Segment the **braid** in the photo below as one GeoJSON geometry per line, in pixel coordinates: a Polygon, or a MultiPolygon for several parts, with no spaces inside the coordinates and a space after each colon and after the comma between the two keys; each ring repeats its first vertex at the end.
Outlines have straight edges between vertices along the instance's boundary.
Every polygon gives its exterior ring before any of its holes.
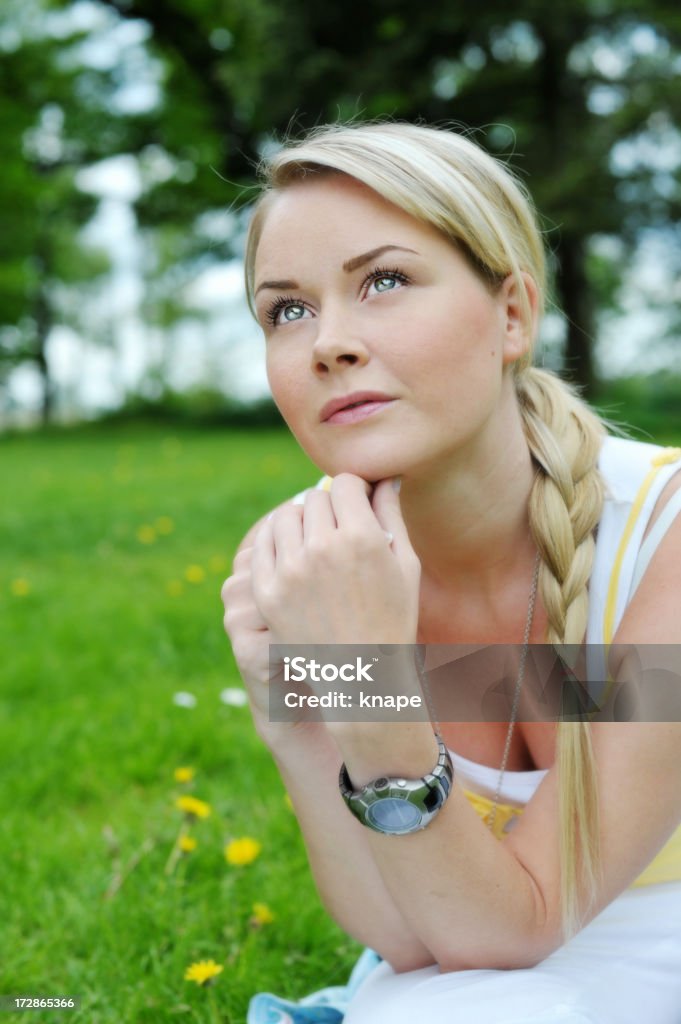
{"type": "Polygon", "coordinates": [[[603,486],[596,464],[601,441],[605,432],[600,421],[571,391],[569,386],[547,371],[529,367],[515,379],[526,436],[530,450],[541,471],[537,474],[530,498],[530,528],[541,555],[540,591],[549,619],[548,642],[559,644],[581,644],[586,630],[588,607],[587,585],[590,576],[595,548],[593,532],[600,518],[603,502],[603,486]]]}
{"type": "MultiPolygon", "coordinates": [[[[514,377],[527,442],[538,469],[529,502],[530,527],[542,560],[538,587],[548,616],[547,643],[581,646],[586,631],[588,612],[588,586],[595,551],[594,530],[601,517],[605,489],[597,465],[598,453],[605,431],[603,423],[580,399],[575,389],[548,371],[533,367],[523,368],[514,377]]],[[[564,940],[568,940],[580,927],[580,912],[575,896],[580,866],[587,893],[587,904],[593,901],[600,871],[599,820],[596,769],[589,722],[560,722],[557,733],[557,762],[559,777],[561,884],[564,940]]]]}

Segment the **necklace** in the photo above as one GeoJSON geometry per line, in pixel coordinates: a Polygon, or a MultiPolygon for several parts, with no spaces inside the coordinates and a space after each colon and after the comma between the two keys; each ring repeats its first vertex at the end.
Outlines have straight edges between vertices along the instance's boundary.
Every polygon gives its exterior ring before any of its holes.
{"type": "Polygon", "coordinates": [[[496,814],[507,763],[517,712],[520,693],[524,676],[525,665],[534,613],[540,564],[540,555],[537,551],[529,602],[518,675],[515,688],[511,713],[502,760],[493,806],[485,820],[490,830],[492,830],[496,819],[496,814]]]}
{"type": "MultiPolygon", "coordinates": [[[[539,571],[541,562],[539,552],[537,552],[528,604],[528,608],[518,674],[515,686],[514,695],[511,712],[493,805],[484,820],[490,830],[493,830],[502,786],[505,773],[516,719],[519,700],[523,680],[536,599],[539,571]]],[[[435,735],[442,742],[440,724],[435,717],[426,680],[425,668],[422,664],[420,674],[423,690],[435,729],[435,735]]]]}

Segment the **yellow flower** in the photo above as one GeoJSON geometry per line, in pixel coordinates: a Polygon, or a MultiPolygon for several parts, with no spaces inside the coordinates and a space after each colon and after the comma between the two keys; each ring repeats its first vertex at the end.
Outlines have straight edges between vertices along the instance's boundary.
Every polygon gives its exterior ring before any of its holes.
{"type": "Polygon", "coordinates": [[[202,566],[194,564],[187,566],[185,573],[185,577],[189,583],[200,583],[204,581],[206,574],[202,566]]]}
{"type": "Polygon", "coordinates": [[[175,769],[174,776],[175,781],[183,783],[192,781],[195,775],[195,770],[193,767],[183,766],[175,769]]]}
{"type": "Polygon", "coordinates": [[[197,846],[197,840],[191,836],[185,835],[181,835],[178,842],[179,849],[184,853],[189,853],[194,851],[197,846]]]}
{"type": "Polygon", "coordinates": [[[207,818],[211,813],[211,808],[208,803],[193,796],[189,795],[185,795],[176,799],[175,806],[186,814],[198,818],[207,818]]]}
{"type": "Polygon", "coordinates": [[[153,544],[156,540],[156,532],[153,527],[147,524],[144,524],[137,529],[136,534],[138,541],[143,544],[153,544]]]}
{"type": "Polygon", "coordinates": [[[244,837],[232,840],[225,848],[224,852],[227,862],[234,866],[245,866],[251,864],[258,856],[261,851],[261,843],[250,837],[244,837]]]}
{"type": "Polygon", "coordinates": [[[174,521],[168,516],[161,516],[156,521],[154,525],[158,533],[165,535],[172,533],[174,529],[174,521]]]}
{"type": "Polygon", "coordinates": [[[260,926],[269,924],[273,922],[275,918],[275,916],[268,905],[262,902],[254,902],[252,909],[251,923],[255,926],[260,926]]]}
{"type": "Polygon", "coordinates": [[[223,555],[215,555],[210,558],[208,563],[210,571],[214,573],[222,573],[226,571],[228,567],[228,561],[223,555]]]}
{"type": "Polygon", "coordinates": [[[15,596],[21,597],[26,596],[31,592],[31,586],[28,580],[24,578],[17,578],[11,581],[10,587],[11,593],[15,596]]]}
{"type": "Polygon", "coordinates": [[[171,596],[175,597],[179,596],[183,593],[184,589],[182,582],[178,580],[169,580],[166,585],[166,592],[171,596]]]}
{"type": "Polygon", "coordinates": [[[210,983],[217,975],[223,971],[223,966],[218,964],[214,960],[198,961],[190,965],[185,972],[184,979],[189,981],[193,981],[201,986],[205,986],[210,983]]]}

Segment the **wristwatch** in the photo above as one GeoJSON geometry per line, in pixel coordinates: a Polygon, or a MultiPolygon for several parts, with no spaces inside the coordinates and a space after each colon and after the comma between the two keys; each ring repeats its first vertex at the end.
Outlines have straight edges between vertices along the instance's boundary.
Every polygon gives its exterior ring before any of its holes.
{"type": "Polygon", "coordinates": [[[353,789],[345,764],[341,766],[339,778],[340,792],[350,811],[363,825],[383,834],[400,835],[418,831],[426,827],[437,814],[449,796],[454,774],[453,764],[441,737],[437,736],[439,754],[437,763],[430,773],[420,778],[414,779],[379,777],[360,789],[353,789]]]}

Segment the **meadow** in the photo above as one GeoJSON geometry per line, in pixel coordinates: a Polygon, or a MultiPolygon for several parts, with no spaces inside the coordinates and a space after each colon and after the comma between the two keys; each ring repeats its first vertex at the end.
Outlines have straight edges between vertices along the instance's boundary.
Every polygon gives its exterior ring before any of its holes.
{"type": "MultiPolygon", "coordinates": [[[[18,1012],[11,1020],[106,1024],[192,1022],[243,1024],[250,995],[265,989],[295,999],[327,984],[342,984],[361,949],[327,918],[311,881],[301,837],[270,756],[255,736],[222,622],[220,587],[239,541],[248,527],[271,507],[317,480],[318,474],[285,431],[118,424],[4,437],[0,442],[3,501],[0,510],[0,843],[4,858],[0,879],[0,996],[78,996],[79,1010],[18,1012]],[[184,978],[188,967],[204,960],[223,968],[208,987],[184,978]]],[[[668,420],[656,439],[679,445],[681,430],[668,420]]]]}
{"type": "Polygon", "coordinates": [[[248,707],[232,703],[243,692],[222,624],[220,588],[240,538],[260,515],[319,477],[284,431],[244,432],[119,425],[4,438],[0,443],[3,497],[0,519],[0,706],[0,844],[4,856],[0,880],[0,995],[80,996],[80,1010],[17,1012],[11,1020],[105,1023],[113,1022],[244,1021],[249,995],[264,989],[297,998],[322,985],[343,982],[360,949],[327,918],[312,885],[300,833],[269,755],[253,733],[248,707]],[[224,968],[209,988],[183,978],[189,965],[211,959],[224,968]],[[202,802],[183,810],[175,801],[188,794],[202,802]]]}

